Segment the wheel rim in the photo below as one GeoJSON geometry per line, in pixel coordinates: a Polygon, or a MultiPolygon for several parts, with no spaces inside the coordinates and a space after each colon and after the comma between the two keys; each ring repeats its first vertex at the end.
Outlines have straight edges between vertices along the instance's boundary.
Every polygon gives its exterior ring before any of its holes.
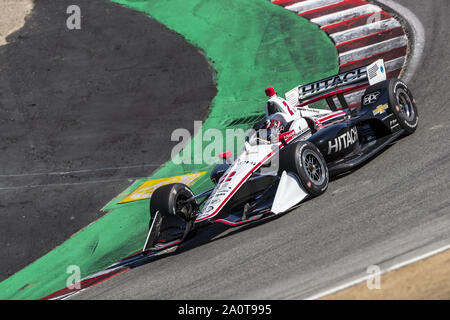
{"type": "Polygon", "coordinates": [[[309,150],[306,150],[302,156],[302,163],[306,173],[309,179],[317,185],[321,185],[326,179],[325,174],[326,176],[325,168],[322,162],[316,154],[309,150]]]}
{"type": "Polygon", "coordinates": [[[407,92],[403,89],[399,89],[397,93],[397,100],[399,105],[400,111],[403,117],[404,118],[408,121],[412,121],[413,120],[415,115],[414,113],[413,104],[407,92]]]}
{"type": "Polygon", "coordinates": [[[182,216],[183,216],[187,219],[189,219],[191,214],[192,214],[193,209],[191,204],[186,202],[189,198],[190,197],[181,196],[179,197],[178,197],[176,201],[176,205],[175,210],[177,215],[182,216]]]}

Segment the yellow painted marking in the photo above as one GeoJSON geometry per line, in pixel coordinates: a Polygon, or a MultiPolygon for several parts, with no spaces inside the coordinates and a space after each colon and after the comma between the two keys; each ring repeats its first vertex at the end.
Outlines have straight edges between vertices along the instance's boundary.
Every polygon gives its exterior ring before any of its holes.
{"type": "Polygon", "coordinates": [[[202,172],[198,173],[195,173],[165,178],[150,180],[145,182],[139,187],[118,203],[126,203],[134,201],[142,200],[151,198],[151,196],[156,189],[162,186],[174,183],[183,183],[189,186],[193,184],[197,180],[207,172],[202,172]]]}

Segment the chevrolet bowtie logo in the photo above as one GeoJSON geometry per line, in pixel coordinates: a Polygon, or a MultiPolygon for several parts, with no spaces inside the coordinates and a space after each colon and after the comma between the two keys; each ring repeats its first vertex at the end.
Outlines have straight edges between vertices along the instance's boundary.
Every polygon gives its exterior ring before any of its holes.
{"type": "Polygon", "coordinates": [[[378,114],[383,114],[385,112],[388,107],[388,106],[386,103],[385,105],[381,105],[377,107],[377,108],[373,110],[373,114],[374,116],[378,114]]]}

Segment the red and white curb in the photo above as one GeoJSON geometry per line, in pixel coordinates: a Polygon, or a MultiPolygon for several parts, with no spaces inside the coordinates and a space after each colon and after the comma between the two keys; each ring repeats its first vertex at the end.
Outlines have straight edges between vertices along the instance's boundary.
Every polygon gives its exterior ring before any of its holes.
{"type": "MultiPolygon", "coordinates": [[[[405,65],[408,48],[408,40],[405,29],[400,22],[380,7],[365,0],[271,0],[272,3],[279,5],[305,18],[318,25],[335,43],[339,58],[340,72],[351,70],[374,62],[379,59],[384,59],[388,78],[394,78],[400,76],[405,65]]],[[[358,90],[345,96],[350,107],[359,107],[361,96],[365,90],[358,90]]],[[[337,106],[340,102],[336,101],[337,106]]]]}
{"type": "Polygon", "coordinates": [[[88,288],[106,281],[116,276],[129,270],[130,268],[123,266],[117,266],[119,267],[104,270],[89,276],[85,278],[73,285],[73,288],[67,287],[57,291],[45,297],[39,300],[64,300],[69,298],[79,293],[80,293],[88,288]]]}

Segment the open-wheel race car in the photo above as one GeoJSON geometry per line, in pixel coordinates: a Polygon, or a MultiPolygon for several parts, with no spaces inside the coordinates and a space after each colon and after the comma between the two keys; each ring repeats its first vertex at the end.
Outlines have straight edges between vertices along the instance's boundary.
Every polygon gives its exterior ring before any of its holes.
{"type": "Polygon", "coordinates": [[[300,205],[305,199],[318,196],[326,191],[330,176],[338,175],[356,168],[401,136],[412,134],[418,126],[418,113],[415,101],[406,84],[398,79],[387,79],[383,59],[372,64],[306,85],[297,87],[286,93],[286,99],[277,96],[272,87],[266,90],[269,99],[266,105],[266,120],[246,138],[243,152],[234,160],[229,152],[221,155],[225,162],[212,169],[211,178],[215,186],[211,189],[195,195],[188,186],[179,183],[162,186],[153,193],[150,203],[150,214],[149,231],[143,250],[149,254],[176,247],[188,239],[200,228],[215,223],[220,223],[233,227],[287,212],[300,205]],[[344,94],[366,88],[357,108],[349,107],[344,94]],[[312,108],[310,104],[327,102],[328,108],[312,108]]]}

